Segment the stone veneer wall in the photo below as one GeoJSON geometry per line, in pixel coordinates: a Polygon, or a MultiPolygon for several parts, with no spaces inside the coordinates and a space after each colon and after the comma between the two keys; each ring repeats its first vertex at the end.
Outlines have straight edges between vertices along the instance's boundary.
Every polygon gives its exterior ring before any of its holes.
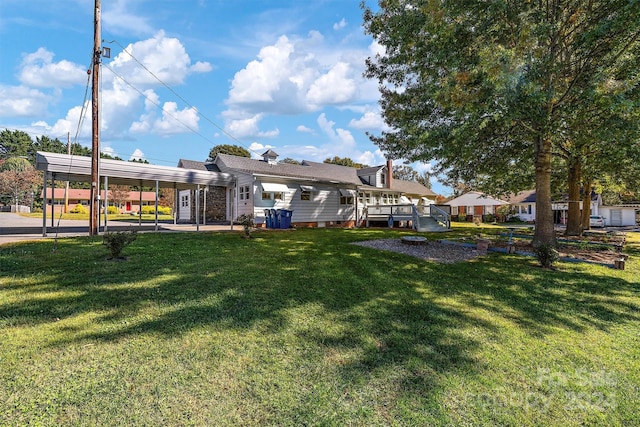
{"type": "MultiPolygon", "coordinates": [[[[206,216],[206,222],[219,221],[223,221],[227,220],[226,215],[226,187],[210,186],[208,189],[206,197],[207,198],[206,202],[207,204],[205,212],[206,216]]],[[[192,222],[195,223],[195,202],[191,204],[191,214],[192,222]]],[[[204,197],[204,192],[201,189],[199,206],[202,206],[204,197]]],[[[192,195],[195,195],[196,191],[192,191],[192,195]]]]}

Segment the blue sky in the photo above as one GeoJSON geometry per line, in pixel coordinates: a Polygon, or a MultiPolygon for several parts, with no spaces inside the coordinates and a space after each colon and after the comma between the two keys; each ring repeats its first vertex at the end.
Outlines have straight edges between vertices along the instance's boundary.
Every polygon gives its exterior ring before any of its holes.
{"type": "MultiPolygon", "coordinates": [[[[212,146],[223,144],[240,145],[250,150],[255,158],[270,147],[283,158],[318,161],[338,155],[369,165],[384,164],[384,154],[366,137],[366,132],[377,134],[385,127],[379,111],[377,82],[363,78],[364,60],[382,50],[363,30],[359,0],[155,0],[102,0],[102,45],[111,49],[111,59],[104,58],[101,73],[101,150],[126,159],[141,157],[154,164],[175,166],[180,158],[205,161],[212,146]]],[[[23,130],[33,137],[44,135],[66,141],[68,132],[82,145],[91,146],[91,115],[81,120],[93,42],[93,0],[2,0],[0,7],[0,129],[23,130]]],[[[420,172],[430,169],[430,164],[417,163],[411,165],[420,172]]],[[[449,190],[434,182],[434,191],[448,195],[449,190]]]]}

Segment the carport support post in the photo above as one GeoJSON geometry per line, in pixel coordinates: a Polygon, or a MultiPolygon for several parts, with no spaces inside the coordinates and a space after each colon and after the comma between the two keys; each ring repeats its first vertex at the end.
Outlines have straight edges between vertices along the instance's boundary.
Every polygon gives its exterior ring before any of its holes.
{"type": "Polygon", "coordinates": [[[159,182],[160,181],[156,180],[155,197],[155,230],[157,233],[158,229],[158,210],[159,190],[159,182]]]}
{"type": "Polygon", "coordinates": [[[141,227],[142,223],[142,187],[143,183],[144,182],[140,181],[139,192],[139,209],[138,213],[139,219],[139,227],[141,227]]]}
{"type": "MultiPolygon", "coordinates": [[[[55,212],[54,210],[55,206],[54,202],[55,200],[55,196],[54,192],[55,188],[55,174],[52,174],[51,197],[51,228],[55,227],[54,222],[55,212]]],[[[46,203],[45,206],[46,208],[46,203]]]]}
{"type": "Polygon", "coordinates": [[[196,195],[195,200],[196,198],[196,206],[195,210],[196,218],[196,231],[199,231],[199,224],[200,226],[199,217],[199,210],[200,190],[200,184],[197,185],[196,195]]]}
{"type": "Polygon", "coordinates": [[[104,189],[105,193],[104,206],[104,230],[105,234],[108,230],[108,212],[109,202],[108,204],[109,199],[108,182],[108,176],[104,176],[104,189]]]}
{"type": "Polygon", "coordinates": [[[203,205],[202,209],[203,221],[203,225],[206,225],[206,214],[207,196],[208,186],[205,186],[203,190],[203,205]]]}
{"type": "Polygon", "coordinates": [[[47,174],[46,169],[43,173],[43,192],[44,198],[42,218],[43,220],[43,224],[42,236],[45,237],[47,236],[46,227],[46,209],[47,193],[46,195],[47,187],[47,174]]]}
{"type": "Polygon", "coordinates": [[[175,226],[177,223],[177,218],[179,206],[179,197],[176,184],[174,181],[173,185],[174,193],[174,198],[173,217],[174,219],[173,222],[175,226]]]}

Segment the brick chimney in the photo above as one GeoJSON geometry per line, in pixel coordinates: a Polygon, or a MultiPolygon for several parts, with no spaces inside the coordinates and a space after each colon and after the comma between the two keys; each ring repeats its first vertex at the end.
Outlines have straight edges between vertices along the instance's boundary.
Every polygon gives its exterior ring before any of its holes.
{"type": "Polygon", "coordinates": [[[393,170],[393,164],[392,159],[387,159],[386,166],[387,167],[386,174],[386,178],[387,188],[391,189],[392,188],[393,170]]]}

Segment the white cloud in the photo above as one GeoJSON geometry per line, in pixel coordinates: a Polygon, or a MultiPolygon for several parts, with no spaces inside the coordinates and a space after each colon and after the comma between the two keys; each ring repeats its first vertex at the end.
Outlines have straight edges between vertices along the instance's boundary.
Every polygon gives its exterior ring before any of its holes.
{"type": "Polygon", "coordinates": [[[131,155],[129,159],[130,161],[133,160],[144,160],[145,156],[143,152],[139,149],[135,149],[133,153],[131,155]]]}
{"type": "Polygon", "coordinates": [[[146,99],[145,101],[146,113],[141,115],[139,120],[133,123],[129,130],[134,133],[151,133],[163,136],[168,136],[188,132],[198,132],[199,114],[194,108],[185,108],[179,111],[176,102],[165,102],[162,108],[161,116],[158,116],[157,109],[159,102],[159,98],[155,92],[150,90],[145,91],[146,99]]]}
{"type": "Polygon", "coordinates": [[[260,159],[262,158],[262,154],[268,150],[274,148],[273,146],[269,145],[264,145],[260,143],[256,142],[254,142],[249,145],[249,150],[252,158],[256,159],[260,159]]]}
{"type": "Polygon", "coordinates": [[[47,104],[50,100],[49,96],[38,90],[29,88],[24,86],[8,86],[0,85],[0,117],[27,117],[40,116],[45,113],[47,104]]]}
{"type": "Polygon", "coordinates": [[[357,119],[352,119],[349,124],[349,126],[357,129],[368,130],[388,131],[390,128],[384,121],[379,112],[368,111],[363,114],[361,118],[357,119]]]}
{"type": "MultiPolygon", "coordinates": [[[[227,121],[241,120],[258,115],[296,115],[319,111],[328,106],[344,106],[359,102],[363,99],[377,100],[378,95],[376,85],[362,76],[364,69],[364,60],[369,54],[368,49],[337,49],[326,41],[318,31],[310,31],[308,37],[300,39],[280,36],[274,44],[262,47],[256,59],[250,62],[234,76],[226,103],[228,108],[223,115],[227,121]]],[[[259,128],[257,123],[253,134],[244,133],[245,136],[258,136],[259,128]]]]}
{"type": "Polygon", "coordinates": [[[312,83],[307,94],[307,99],[311,105],[326,105],[346,103],[352,100],[356,92],[356,86],[349,63],[339,62],[330,70],[325,74],[321,76],[312,83]]]}
{"type": "Polygon", "coordinates": [[[347,148],[355,146],[355,141],[352,134],[347,130],[341,128],[333,129],[335,122],[327,120],[325,113],[321,113],[317,120],[318,124],[325,134],[333,141],[339,144],[336,148],[339,150],[343,150],[347,148]]]}
{"type": "Polygon", "coordinates": [[[102,10],[101,16],[104,27],[111,33],[118,33],[130,35],[133,34],[150,34],[154,31],[148,21],[148,19],[137,15],[127,9],[127,6],[132,6],[135,2],[124,0],[119,0],[115,2],[108,2],[107,7],[102,10]]]}
{"type": "Polygon", "coordinates": [[[256,137],[273,138],[279,136],[279,131],[277,128],[270,131],[263,132],[259,130],[258,124],[262,117],[261,113],[251,117],[236,119],[228,121],[225,130],[230,134],[237,138],[243,139],[244,138],[256,137]]]}
{"type": "Polygon", "coordinates": [[[307,127],[303,125],[299,125],[298,127],[297,125],[296,131],[304,133],[312,133],[314,132],[313,129],[307,127]]]}
{"type": "Polygon", "coordinates": [[[86,83],[87,77],[86,71],[84,67],[65,60],[58,62],[53,62],[54,53],[40,47],[36,52],[23,55],[23,58],[18,75],[20,82],[25,85],[32,87],[55,88],[68,88],[74,85],[86,83]]]}
{"type": "Polygon", "coordinates": [[[177,38],[166,37],[164,32],[160,31],[151,38],[128,45],[123,52],[120,53],[107,65],[131,84],[135,86],[156,86],[162,84],[158,80],[168,85],[175,85],[182,84],[188,75],[195,72],[209,72],[212,68],[209,63],[201,62],[191,65],[191,60],[181,42],[177,38]]]}
{"type": "Polygon", "coordinates": [[[333,28],[336,31],[346,27],[347,25],[345,18],[342,18],[340,22],[334,23],[333,28]]]}

